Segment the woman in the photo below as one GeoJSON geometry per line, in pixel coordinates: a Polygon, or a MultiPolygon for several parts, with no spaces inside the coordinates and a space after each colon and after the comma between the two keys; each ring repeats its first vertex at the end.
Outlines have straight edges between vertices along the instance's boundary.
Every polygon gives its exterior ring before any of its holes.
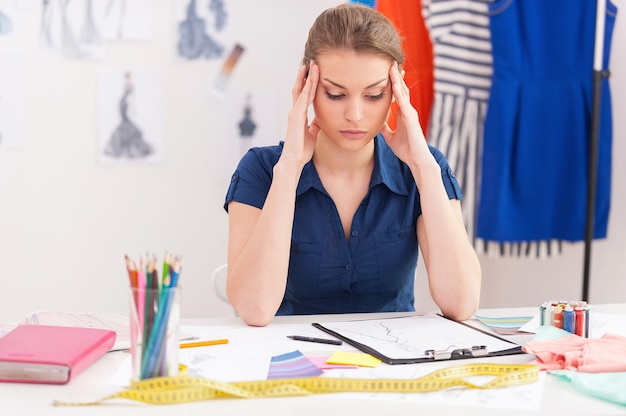
{"type": "Polygon", "coordinates": [[[248,325],[261,326],[269,324],[275,315],[298,314],[404,311],[414,311],[414,277],[419,245],[426,267],[431,295],[443,314],[457,320],[468,319],[478,307],[481,275],[479,262],[466,234],[460,208],[461,190],[441,152],[427,145],[401,73],[404,57],[399,36],[389,21],[380,13],[366,6],[355,4],[343,4],[322,12],[310,29],[303,61],[292,90],[293,108],[289,113],[286,137],[279,145],[252,149],[243,157],[233,176],[226,197],[225,208],[229,214],[229,234],[227,295],[238,314],[248,325]],[[398,103],[397,126],[393,132],[385,122],[393,99],[398,103]],[[307,120],[307,109],[313,103],[314,120],[307,120]]]}

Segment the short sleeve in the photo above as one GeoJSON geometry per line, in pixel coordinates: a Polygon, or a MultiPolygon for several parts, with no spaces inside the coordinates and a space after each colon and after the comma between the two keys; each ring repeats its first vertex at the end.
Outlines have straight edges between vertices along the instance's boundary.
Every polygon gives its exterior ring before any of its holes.
{"type": "Polygon", "coordinates": [[[454,199],[463,200],[463,195],[460,186],[454,174],[452,169],[449,165],[447,160],[441,151],[434,147],[429,145],[432,154],[439,165],[441,169],[442,175],[442,180],[445,188],[448,195],[449,199],[454,199]]]}
{"type": "Polygon", "coordinates": [[[231,201],[235,201],[256,207],[262,209],[272,182],[273,172],[273,167],[277,161],[280,155],[281,147],[277,146],[271,146],[267,147],[250,149],[242,158],[231,178],[223,207],[228,213],[228,205],[231,201]]]}

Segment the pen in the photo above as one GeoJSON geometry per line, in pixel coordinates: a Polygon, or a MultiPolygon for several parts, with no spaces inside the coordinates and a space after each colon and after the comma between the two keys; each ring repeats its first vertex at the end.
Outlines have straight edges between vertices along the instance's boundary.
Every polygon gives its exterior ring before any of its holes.
{"type": "Polygon", "coordinates": [[[292,335],[287,337],[293,340],[320,343],[336,345],[342,345],[342,341],[338,340],[328,339],[319,338],[304,336],[292,335]]]}

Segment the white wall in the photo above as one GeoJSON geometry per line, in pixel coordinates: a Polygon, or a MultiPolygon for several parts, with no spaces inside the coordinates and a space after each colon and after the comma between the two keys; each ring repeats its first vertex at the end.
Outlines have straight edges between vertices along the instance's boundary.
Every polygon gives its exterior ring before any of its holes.
{"type": "MultiPolygon", "coordinates": [[[[137,255],[147,250],[160,255],[166,250],[183,254],[183,317],[205,317],[231,313],[214,295],[210,282],[211,269],[226,261],[227,217],[222,207],[227,184],[215,170],[224,141],[219,135],[220,103],[209,93],[222,61],[183,62],[174,58],[174,26],[171,1],[154,1],[155,39],[149,43],[115,43],[107,46],[105,60],[90,62],[41,60],[36,50],[36,29],[29,37],[27,80],[26,143],[23,149],[0,148],[0,317],[0,322],[11,322],[34,310],[56,310],[127,313],[127,277],[123,263],[123,254],[137,255]],[[146,165],[104,166],[98,160],[96,74],[102,68],[130,69],[153,68],[161,71],[164,156],[162,163],[146,165]]],[[[319,12],[341,0],[273,1],[235,0],[229,2],[233,36],[247,48],[232,76],[229,87],[242,90],[271,89],[277,92],[279,138],[283,134],[290,105],[290,92],[310,23],[319,12]]],[[[482,307],[530,305],[552,298],[580,298],[583,258],[582,243],[567,248],[562,256],[548,260],[518,260],[481,258],[484,274],[482,307]]],[[[626,119],[615,115],[613,193],[608,239],[593,244],[591,303],[626,302],[626,143],[626,119]]],[[[621,17],[616,26],[611,67],[614,115],[622,114],[626,106],[626,57],[615,52],[626,47],[626,24],[621,17]]],[[[431,307],[421,267],[417,285],[418,310],[431,307]]],[[[29,10],[21,12],[34,28],[39,24],[39,14],[29,10]]],[[[626,0],[614,0],[616,4],[626,10],[626,0]]],[[[7,47],[0,38],[0,49],[7,47]]]]}

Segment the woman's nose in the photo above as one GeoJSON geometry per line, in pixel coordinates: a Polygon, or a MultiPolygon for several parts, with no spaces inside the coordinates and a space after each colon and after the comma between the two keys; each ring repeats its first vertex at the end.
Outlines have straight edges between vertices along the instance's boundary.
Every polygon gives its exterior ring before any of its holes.
{"type": "Polygon", "coordinates": [[[363,118],[363,114],[362,103],[356,99],[348,100],[346,108],[344,117],[349,121],[359,121],[363,118]]]}

